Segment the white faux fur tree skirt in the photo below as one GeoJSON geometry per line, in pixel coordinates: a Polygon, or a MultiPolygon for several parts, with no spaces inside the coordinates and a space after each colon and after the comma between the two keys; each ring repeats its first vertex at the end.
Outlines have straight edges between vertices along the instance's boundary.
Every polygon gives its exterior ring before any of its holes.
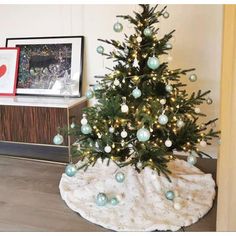
{"type": "Polygon", "coordinates": [[[62,198],[71,209],[77,212],[84,218],[103,227],[117,231],[141,231],[168,230],[175,231],[179,229],[183,226],[188,226],[196,222],[207,213],[212,206],[215,195],[215,183],[210,174],[206,174],[197,168],[189,164],[185,161],[176,159],[178,160],[171,161],[168,165],[172,173],[171,178],[171,183],[163,176],[158,176],[158,174],[149,168],[145,168],[141,173],[137,173],[133,167],[129,166],[120,169],[111,161],[108,167],[106,161],[102,162],[99,160],[94,167],[89,167],[85,173],[82,169],[73,177],[69,177],[63,173],[59,187],[62,198]],[[113,206],[109,203],[105,206],[97,206],[95,201],[98,193],[106,193],[109,198],[113,196],[118,196],[120,200],[119,205],[113,206]],[[172,201],[166,199],[165,194],[168,190],[176,191],[180,195],[172,201]],[[119,184],[115,179],[115,175],[117,171],[125,173],[125,181],[119,184]],[[174,202],[181,202],[182,208],[178,210],[174,208],[174,202]]]}

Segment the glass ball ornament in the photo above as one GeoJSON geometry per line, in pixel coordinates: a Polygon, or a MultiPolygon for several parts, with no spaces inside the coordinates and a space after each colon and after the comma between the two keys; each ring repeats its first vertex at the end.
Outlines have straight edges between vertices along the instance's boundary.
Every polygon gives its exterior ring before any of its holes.
{"type": "Polygon", "coordinates": [[[166,192],[165,195],[168,200],[173,200],[175,196],[174,192],[170,190],[166,192]]]}
{"type": "Polygon", "coordinates": [[[87,90],[86,94],[85,94],[87,99],[89,99],[93,98],[94,94],[92,90],[90,89],[88,90],[87,90]]]}
{"type": "Polygon", "coordinates": [[[173,88],[171,85],[166,85],[165,90],[168,92],[172,92],[173,88]]]}
{"type": "Polygon", "coordinates": [[[163,17],[166,19],[169,18],[169,13],[167,11],[163,13],[163,17]]]}
{"type": "Polygon", "coordinates": [[[118,33],[122,31],[123,30],[123,26],[120,22],[116,22],[113,26],[113,30],[118,33]]]}
{"type": "Polygon", "coordinates": [[[202,147],[206,147],[207,145],[206,141],[205,140],[201,140],[200,143],[201,148],[202,147]]]}
{"type": "Polygon", "coordinates": [[[81,132],[84,134],[90,134],[92,131],[92,129],[90,125],[88,124],[84,124],[86,125],[82,125],[81,128],[81,132]]]}
{"type": "Polygon", "coordinates": [[[135,98],[139,98],[141,95],[141,90],[136,87],[132,92],[132,96],[135,98]]]}
{"type": "Polygon", "coordinates": [[[154,56],[153,57],[149,57],[147,62],[147,66],[151,69],[153,70],[157,69],[160,65],[160,62],[158,58],[154,56]]]}
{"type": "Polygon", "coordinates": [[[116,78],[114,81],[114,85],[116,86],[120,85],[120,83],[118,79],[116,78]]]}
{"type": "Polygon", "coordinates": [[[193,82],[197,81],[197,75],[195,74],[191,74],[189,77],[189,81],[193,82]]]}
{"type": "Polygon", "coordinates": [[[207,98],[206,101],[207,104],[210,105],[214,102],[213,101],[211,98],[207,98]]]}
{"type": "Polygon", "coordinates": [[[112,197],[110,200],[110,204],[114,206],[117,206],[115,205],[119,204],[119,202],[117,198],[116,197],[112,197]]]}
{"type": "Polygon", "coordinates": [[[172,44],[170,43],[166,43],[165,45],[165,49],[172,49],[172,44]]]}
{"type": "Polygon", "coordinates": [[[85,117],[85,116],[81,119],[81,123],[82,125],[86,125],[88,122],[88,121],[85,117]]]}
{"type": "Polygon", "coordinates": [[[138,130],[137,133],[137,137],[140,142],[145,142],[149,140],[150,136],[150,132],[149,130],[145,128],[142,128],[138,130]]]}
{"type": "Polygon", "coordinates": [[[160,102],[161,105],[165,105],[166,103],[166,99],[161,99],[160,102]]]}
{"type": "Polygon", "coordinates": [[[109,131],[110,133],[114,133],[115,130],[113,126],[111,126],[110,128],[109,126],[109,131]]]}
{"type": "Polygon", "coordinates": [[[126,104],[122,104],[121,107],[121,112],[124,113],[128,113],[129,109],[129,108],[126,104]]]}
{"type": "Polygon", "coordinates": [[[138,43],[142,42],[142,37],[140,36],[138,36],[136,40],[138,41],[136,42],[140,42],[138,43]]]}
{"type": "Polygon", "coordinates": [[[67,176],[72,177],[76,174],[77,170],[76,165],[72,164],[68,164],[65,169],[65,172],[67,176]]]}
{"type": "Polygon", "coordinates": [[[182,128],[185,124],[182,120],[178,120],[177,122],[177,126],[178,128],[182,128]]]}
{"type": "Polygon", "coordinates": [[[165,142],[165,146],[167,147],[171,147],[172,145],[172,141],[168,138],[165,142]]]}
{"type": "Polygon", "coordinates": [[[148,27],[146,27],[143,32],[143,34],[147,37],[153,36],[152,35],[152,30],[148,27]]]}
{"type": "Polygon", "coordinates": [[[96,197],[96,204],[99,206],[105,206],[107,204],[108,200],[108,199],[105,193],[99,193],[96,197]]]}
{"type": "Polygon", "coordinates": [[[125,178],[125,176],[123,172],[117,172],[115,176],[116,181],[120,183],[124,182],[125,178]]]}
{"type": "Polygon", "coordinates": [[[104,52],[104,47],[100,45],[101,46],[98,46],[96,50],[98,52],[96,53],[103,54],[104,52]]]}
{"type": "Polygon", "coordinates": [[[187,158],[187,162],[192,165],[195,165],[197,162],[197,157],[190,154],[187,158]]]}
{"type": "Polygon", "coordinates": [[[158,122],[162,125],[164,125],[168,123],[168,117],[164,114],[160,115],[158,118],[158,122]]]}
{"type": "Polygon", "coordinates": [[[194,109],[195,113],[199,114],[201,111],[199,107],[197,107],[194,109]]]}
{"type": "Polygon", "coordinates": [[[73,121],[70,126],[73,130],[75,127],[75,123],[73,121]]]}
{"type": "Polygon", "coordinates": [[[98,84],[95,84],[94,87],[94,91],[101,90],[102,89],[102,85],[98,84]]]}
{"type": "Polygon", "coordinates": [[[62,135],[58,134],[55,136],[54,135],[53,142],[55,145],[59,145],[63,143],[64,139],[62,135]]]}
{"type": "Polygon", "coordinates": [[[174,205],[173,206],[175,210],[180,210],[184,207],[183,206],[181,202],[174,202],[174,205]]]}
{"type": "Polygon", "coordinates": [[[123,130],[121,133],[121,137],[124,138],[125,138],[129,135],[128,134],[126,130],[123,130]]]}
{"type": "Polygon", "coordinates": [[[106,145],[104,149],[104,150],[106,153],[110,153],[112,149],[111,146],[107,145],[106,145]]]}

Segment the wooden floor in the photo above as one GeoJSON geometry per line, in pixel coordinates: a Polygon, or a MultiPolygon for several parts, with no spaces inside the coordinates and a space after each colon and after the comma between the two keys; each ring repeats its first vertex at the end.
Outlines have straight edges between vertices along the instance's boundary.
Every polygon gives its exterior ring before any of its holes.
{"type": "MultiPolygon", "coordinates": [[[[61,175],[64,170],[64,165],[52,163],[44,163],[25,159],[21,160],[12,158],[7,156],[0,156],[0,231],[109,231],[101,227],[87,221],[71,210],[66,205],[63,201],[60,196],[58,187],[61,175]]],[[[206,216],[197,223],[187,228],[181,229],[181,231],[215,231],[216,211],[216,203],[214,206],[206,216]]],[[[216,160],[204,160],[199,162],[200,168],[205,171],[215,174],[216,164],[216,160]]]]}

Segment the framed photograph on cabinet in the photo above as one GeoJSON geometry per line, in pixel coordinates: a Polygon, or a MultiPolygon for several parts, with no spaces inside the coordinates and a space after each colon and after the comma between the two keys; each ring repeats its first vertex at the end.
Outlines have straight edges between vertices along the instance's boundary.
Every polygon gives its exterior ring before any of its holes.
{"type": "Polygon", "coordinates": [[[3,96],[8,96],[15,95],[16,91],[17,74],[18,70],[19,56],[20,52],[20,48],[14,48],[16,47],[12,48],[0,48],[0,95],[3,96]]]}
{"type": "Polygon", "coordinates": [[[84,36],[64,36],[62,37],[45,37],[23,38],[7,38],[6,43],[6,47],[19,47],[20,49],[19,69],[16,92],[17,94],[32,95],[62,96],[77,97],[81,97],[83,64],[83,54],[84,36]]]}

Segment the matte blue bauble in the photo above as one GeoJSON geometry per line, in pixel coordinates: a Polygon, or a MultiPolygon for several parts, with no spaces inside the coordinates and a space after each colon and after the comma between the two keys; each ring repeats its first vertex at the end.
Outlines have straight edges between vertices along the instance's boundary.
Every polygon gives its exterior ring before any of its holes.
{"type": "Polygon", "coordinates": [[[173,200],[175,196],[174,192],[172,191],[167,191],[165,194],[166,198],[169,200],[173,200]]]}
{"type": "Polygon", "coordinates": [[[166,87],[165,88],[167,92],[171,92],[173,89],[174,88],[170,85],[166,85],[166,87]]]}
{"type": "Polygon", "coordinates": [[[54,135],[53,142],[54,144],[59,145],[63,143],[64,139],[62,135],[58,134],[55,136],[54,135]]]}
{"type": "Polygon", "coordinates": [[[133,97],[135,98],[139,98],[141,95],[141,90],[136,87],[132,92],[133,97]]]}
{"type": "Polygon", "coordinates": [[[84,124],[86,125],[82,125],[81,128],[81,132],[84,134],[90,134],[92,131],[92,129],[90,125],[88,124],[84,124]]]}
{"type": "Polygon", "coordinates": [[[138,130],[137,133],[137,137],[140,142],[145,142],[149,140],[150,136],[150,132],[149,130],[145,128],[142,128],[138,130]]]}
{"type": "Polygon", "coordinates": [[[94,94],[92,90],[90,88],[86,93],[86,98],[89,99],[93,98],[94,94]]]}
{"type": "Polygon", "coordinates": [[[116,22],[113,27],[113,30],[118,33],[122,31],[123,29],[123,25],[121,23],[117,22],[116,22]]]}
{"type": "Polygon", "coordinates": [[[104,52],[104,47],[102,46],[98,46],[96,50],[98,52],[96,53],[103,54],[104,52]]]}
{"type": "Polygon", "coordinates": [[[108,200],[108,199],[105,193],[99,193],[96,198],[96,204],[99,206],[105,206],[107,204],[108,200]]]}
{"type": "Polygon", "coordinates": [[[67,176],[71,177],[75,175],[77,171],[77,169],[75,165],[73,164],[68,164],[65,169],[65,172],[67,176]]]}
{"type": "Polygon", "coordinates": [[[95,84],[94,87],[94,91],[101,90],[102,88],[103,87],[99,84],[95,84]]]}
{"type": "Polygon", "coordinates": [[[119,203],[118,199],[116,197],[112,197],[110,200],[111,205],[115,206],[116,205],[119,203]]]}
{"type": "Polygon", "coordinates": [[[189,79],[191,82],[195,82],[197,79],[197,75],[195,74],[191,74],[193,75],[190,75],[189,79]]]}
{"type": "Polygon", "coordinates": [[[115,176],[116,181],[120,183],[121,183],[125,180],[125,176],[124,173],[121,172],[117,172],[115,176]]]}
{"type": "Polygon", "coordinates": [[[197,157],[192,155],[189,155],[187,158],[187,162],[192,165],[195,165],[197,162],[197,157]]]}
{"type": "Polygon", "coordinates": [[[143,32],[146,37],[148,37],[152,36],[152,30],[148,27],[146,28],[145,28],[143,32]]]}
{"type": "Polygon", "coordinates": [[[172,44],[170,43],[166,43],[165,46],[166,49],[172,49],[172,44]]]}
{"type": "Polygon", "coordinates": [[[147,63],[148,67],[153,70],[157,69],[160,65],[159,59],[153,56],[154,57],[149,57],[147,63]]]}
{"type": "Polygon", "coordinates": [[[168,123],[168,117],[164,114],[163,114],[159,116],[158,121],[161,125],[164,125],[168,123]]]}

